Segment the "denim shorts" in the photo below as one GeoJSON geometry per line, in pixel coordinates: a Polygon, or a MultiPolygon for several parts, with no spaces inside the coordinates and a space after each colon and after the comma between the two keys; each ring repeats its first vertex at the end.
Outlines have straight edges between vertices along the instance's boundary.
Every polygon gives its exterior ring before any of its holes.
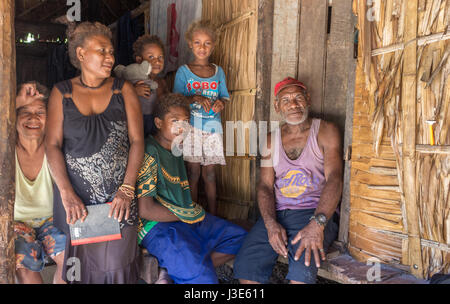
{"type": "Polygon", "coordinates": [[[22,222],[14,222],[14,231],[16,235],[15,243],[16,269],[27,269],[36,272],[41,272],[45,265],[45,257],[46,255],[52,258],[61,253],[65,250],[66,238],[65,234],[63,233],[53,225],[53,217],[38,219],[26,223],[22,222]],[[37,225],[34,223],[40,223],[37,225]]]}
{"type": "Polygon", "coordinates": [[[247,233],[244,229],[230,222],[207,213],[204,220],[198,223],[193,224],[189,224],[181,222],[157,223],[146,235],[141,244],[153,255],[158,259],[159,266],[167,269],[169,275],[175,284],[218,284],[218,279],[211,258],[211,253],[215,252],[234,255],[237,254],[247,233]]]}
{"type": "MultiPolygon", "coordinates": [[[[260,218],[249,233],[246,238],[236,258],[234,266],[234,278],[255,281],[261,283],[268,283],[274,267],[279,255],[273,249],[269,242],[267,231],[262,218],[260,218]]],[[[288,239],[288,247],[289,269],[286,279],[309,284],[315,284],[318,270],[315,261],[314,256],[311,252],[311,257],[310,266],[305,266],[305,250],[298,261],[293,260],[301,241],[294,245],[291,244],[292,239],[296,236],[299,231],[309,224],[310,218],[314,213],[316,209],[309,209],[305,210],[285,210],[277,212],[277,221],[285,228],[288,239]]],[[[324,249],[326,250],[336,238],[338,233],[338,228],[336,214],[328,223],[324,231],[324,249]]]]}

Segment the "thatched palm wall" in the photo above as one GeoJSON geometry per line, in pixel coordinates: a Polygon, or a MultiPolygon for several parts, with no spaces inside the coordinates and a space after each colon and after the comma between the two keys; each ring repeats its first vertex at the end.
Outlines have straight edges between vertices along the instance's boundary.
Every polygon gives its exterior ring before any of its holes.
{"type": "MultiPolygon", "coordinates": [[[[222,114],[222,119],[224,127],[224,143],[226,143],[226,121],[241,121],[245,123],[254,119],[256,88],[256,57],[258,0],[232,0],[228,1],[218,0],[203,0],[203,19],[210,20],[217,26],[218,38],[212,60],[223,68],[227,77],[227,87],[231,94],[231,102],[227,104],[225,110],[222,114]]],[[[254,202],[252,187],[255,182],[254,177],[254,166],[255,158],[249,154],[248,143],[248,133],[247,131],[245,155],[238,157],[236,152],[232,156],[226,157],[227,165],[219,167],[217,171],[218,176],[217,183],[219,202],[219,214],[230,219],[248,219],[248,213],[254,202]]],[[[236,136],[234,142],[236,143],[236,136]]]]}
{"type": "Polygon", "coordinates": [[[449,194],[450,180],[449,132],[450,118],[449,46],[450,0],[396,0],[374,1],[371,7],[366,0],[354,0],[354,9],[358,17],[358,26],[360,33],[360,44],[355,96],[353,138],[350,228],[349,239],[349,248],[352,255],[363,261],[375,256],[384,262],[404,266],[417,276],[427,278],[438,272],[450,273],[450,198],[449,194]],[[436,122],[432,125],[436,145],[432,146],[429,124],[431,120],[436,122]]]}

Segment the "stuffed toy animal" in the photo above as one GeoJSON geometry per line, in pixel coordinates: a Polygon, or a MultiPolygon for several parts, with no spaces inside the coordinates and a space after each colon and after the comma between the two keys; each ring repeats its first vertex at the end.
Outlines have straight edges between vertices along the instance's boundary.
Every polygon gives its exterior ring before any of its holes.
{"type": "Polygon", "coordinates": [[[152,92],[151,97],[147,98],[140,96],[139,97],[142,107],[142,111],[144,115],[152,114],[153,106],[154,101],[156,97],[156,91],[158,87],[158,82],[149,79],[148,75],[150,75],[152,68],[150,63],[144,60],[141,64],[136,63],[126,66],[122,65],[118,65],[114,70],[115,75],[119,78],[125,79],[133,84],[133,85],[139,81],[144,81],[145,84],[149,86],[152,92]]]}

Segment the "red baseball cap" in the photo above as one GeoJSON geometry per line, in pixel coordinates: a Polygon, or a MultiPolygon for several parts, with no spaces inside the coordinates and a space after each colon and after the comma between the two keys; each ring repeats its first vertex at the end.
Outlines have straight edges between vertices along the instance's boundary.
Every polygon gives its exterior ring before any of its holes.
{"type": "Polygon", "coordinates": [[[296,79],[289,77],[288,77],[283,80],[277,83],[275,86],[274,92],[275,96],[276,97],[281,90],[287,87],[292,86],[297,86],[302,88],[307,91],[307,87],[301,82],[296,79]]]}

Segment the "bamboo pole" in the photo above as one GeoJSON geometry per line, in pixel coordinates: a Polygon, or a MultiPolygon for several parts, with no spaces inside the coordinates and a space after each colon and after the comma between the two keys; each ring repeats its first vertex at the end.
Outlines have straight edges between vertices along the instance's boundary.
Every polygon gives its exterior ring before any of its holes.
{"type": "Polygon", "coordinates": [[[450,146],[446,145],[447,146],[441,146],[421,145],[417,145],[416,147],[416,151],[423,154],[445,154],[449,155],[450,153],[450,146]]]}
{"type": "Polygon", "coordinates": [[[445,32],[439,33],[426,36],[418,38],[416,38],[412,41],[405,43],[400,43],[385,47],[373,50],[372,53],[372,57],[381,55],[398,51],[403,50],[404,50],[405,46],[406,45],[415,41],[416,41],[418,46],[424,46],[433,43],[445,41],[449,39],[450,39],[450,29],[445,32]]]}
{"type": "Polygon", "coordinates": [[[16,81],[15,68],[16,64],[14,19],[15,9],[13,0],[2,0],[0,4],[0,37],[1,48],[0,49],[0,73],[0,102],[2,110],[0,114],[0,205],[0,283],[4,284],[8,284],[14,283],[15,271],[14,237],[13,222],[15,182],[15,164],[14,160],[15,144],[15,93],[16,89],[15,85],[16,81]]]}
{"type": "Polygon", "coordinates": [[[404,41],[412,41],[404,47],[403,77],[402,91],[403,123],[403,150],[402,161],[404,170],[403,179],[403,193],[405,200],[405,205],[407,221],[409,263],[412,274],[419,278],[424,278],[420,237],[418,209],[416,190],[416,163],[416,119],[417,87],[417,45],[418,15],[418,0],[408,0],[406,4],[405,28],[404,41]]]}

